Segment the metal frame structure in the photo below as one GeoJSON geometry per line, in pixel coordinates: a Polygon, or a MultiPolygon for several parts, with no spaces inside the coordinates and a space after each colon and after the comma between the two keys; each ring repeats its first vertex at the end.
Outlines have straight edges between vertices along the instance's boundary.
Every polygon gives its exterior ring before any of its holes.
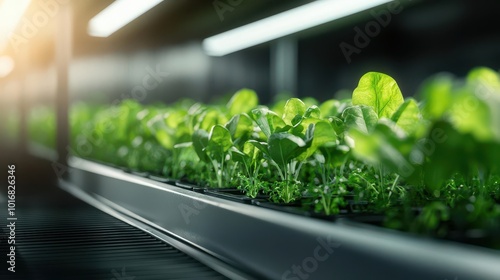
{"type": "Polygon", "coordinates": [[[130,174],[114,168],[73,157],[69,162],[71,169],[68,178],[61,182],[61,188],[86,201],[91,200],[95,207],[110,209],[124,220],[148,232],[154,229],[154,234],[164,236],[198,252],[217,260],[219,269],[221,263],[226,269],[230,267],[244,274],[243,278],[254,277],[260,279],[490,279],[500,278],[500,253],[488,249],[414,236],[381,228],[345,221],[329,222],[272,210],[211,196],[130,174]]]}

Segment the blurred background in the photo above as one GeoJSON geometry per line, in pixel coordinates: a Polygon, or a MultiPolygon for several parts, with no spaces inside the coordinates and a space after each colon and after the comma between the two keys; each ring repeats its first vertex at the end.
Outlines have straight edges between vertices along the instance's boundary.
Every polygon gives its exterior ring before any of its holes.
{"type": "Polygon", "coordinates": [[[130,98],[146,104],[157,102],[169,103],[184,98],[207,102],[229,95],[242,88],[256,89],[262,103],[272,102],[282,93],[303,98],[309,96],[320,100],[349,96],[361,76],[368,71],[384,72],[396,78],[405,96],[415,95],[421,82],[432,74],[445,71],[461,77],[474,66],[486,66],[498,70],[500,66],[499,2],[494,0],[373,1],[225,0],[150,0],[146,1],[110,0],[1,0],[0,5],[0,151],[2,166],[8,163],[23,163],[19,182],[54,182],[54,162],[63,162],[68,152],[68,115],[73,105],[82,102],[107,106],[130,98]],[[40,123],[53,129],[47,130],[40,123]]]}

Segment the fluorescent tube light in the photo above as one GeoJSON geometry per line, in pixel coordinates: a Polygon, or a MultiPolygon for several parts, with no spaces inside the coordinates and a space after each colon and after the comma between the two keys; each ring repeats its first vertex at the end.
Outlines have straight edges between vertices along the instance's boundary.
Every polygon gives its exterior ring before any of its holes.
{"type": "Polygon", "coordinates": [[[10,36],[17,26],[30,3],[30,0],[2,0],[0,7],[0,50],[4,49],[7,43],[10,36]]]}
{"type": "Polygon", "coordinates": [[[102,37],[107,37],[123,27],[157,5],[164,0],[117,0],[90,20],[88,26],[88,32],[91,36],[102,37]]]}
{"type": "Polygon", "coordinates": [[[263,43],[269,41],[344,17],[393,1],[393,0],[319,0],[281,13],[240,27],[208,38],[203,41],[203,47],[207,54],[214,56],[221,56],[263,43]]]}

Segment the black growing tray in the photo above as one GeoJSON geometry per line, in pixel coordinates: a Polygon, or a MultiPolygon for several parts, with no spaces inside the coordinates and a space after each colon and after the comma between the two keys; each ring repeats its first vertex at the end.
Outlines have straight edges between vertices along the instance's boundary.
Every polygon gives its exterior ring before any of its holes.
{"type": "Polygon", "coordinates": [[[284,209],[260,200],[247,200],[244,195],[221,191],[209,191],[184,184],[174,184],[146,178],[144,174],[132,174],[100,164],[72,157],[70,161],[71,171],[66,179],[61,182],[61,187],[83,199],[92,199],[98,203],[140,219],[156,229],[214,257],[259,279],[356,279],[500,279],[500,251],[452,242],[425,238],[342,219],[332,221],[307,217],[273,209],[284,209]]]}

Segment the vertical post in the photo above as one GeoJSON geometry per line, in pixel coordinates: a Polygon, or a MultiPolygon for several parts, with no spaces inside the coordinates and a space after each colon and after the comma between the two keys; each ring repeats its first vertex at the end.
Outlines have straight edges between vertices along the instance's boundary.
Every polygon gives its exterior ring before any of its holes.
{"type": "MultiPolygon", "coordinates": [[[[19,80],[16,80],[16,90],[20,92],[16,93],[19,94],[18,103],[19,124],[18,145],[18,151],[22,152],[23,154],[27,153],[28,149],[29,134],[28,133],[28,121],[31,104],[28,104],[29,100],[27,95],[28,95],[27,89],[25,83],[19,83],[19,80]]],[[[19,78],[20,79],[24,78],[22,75],[27,73],[26,59],[22,59],[22,70],[24,71],[19,78]]]]}
{"type": "Polygon", "coordinates": [[[67,164],[69,141],[69,73],[69,66],[72,50],[72,13],[71,4],[62,5],[58,18],[57,31],[55,35],[57,80],[56,105],[57,132],[56,139],[58,158],[58,163],[65,165],[67,164]]]}
{"type": "Polygon", "coordinates": [[[28,152],[29,135],[28,130],[28,126],[30,110],[32,106],[32,102],[30,101],[27,83],[27,78],[30,71],[30,62],[33,51],[33,49],[29,44],[24,48],[20,49],[20,53],[18,55],[18,66],[14,73],[15,75],[11,85],[14,88],[11,88],[18,96],[17,102],[18,106],[19,126],[18,143],[16,148],[23,154],[27,154],[28,152]]]}
{"type": "Polygon", "coordinates": [[[287,92],[295,96],[297,95],[297,76],[298,58],[297,41],[292,38],[283,38],[279,39],[271,45],[271,83],[272,89],[271,91],[275,97],[282,92],[287,92]]]}

